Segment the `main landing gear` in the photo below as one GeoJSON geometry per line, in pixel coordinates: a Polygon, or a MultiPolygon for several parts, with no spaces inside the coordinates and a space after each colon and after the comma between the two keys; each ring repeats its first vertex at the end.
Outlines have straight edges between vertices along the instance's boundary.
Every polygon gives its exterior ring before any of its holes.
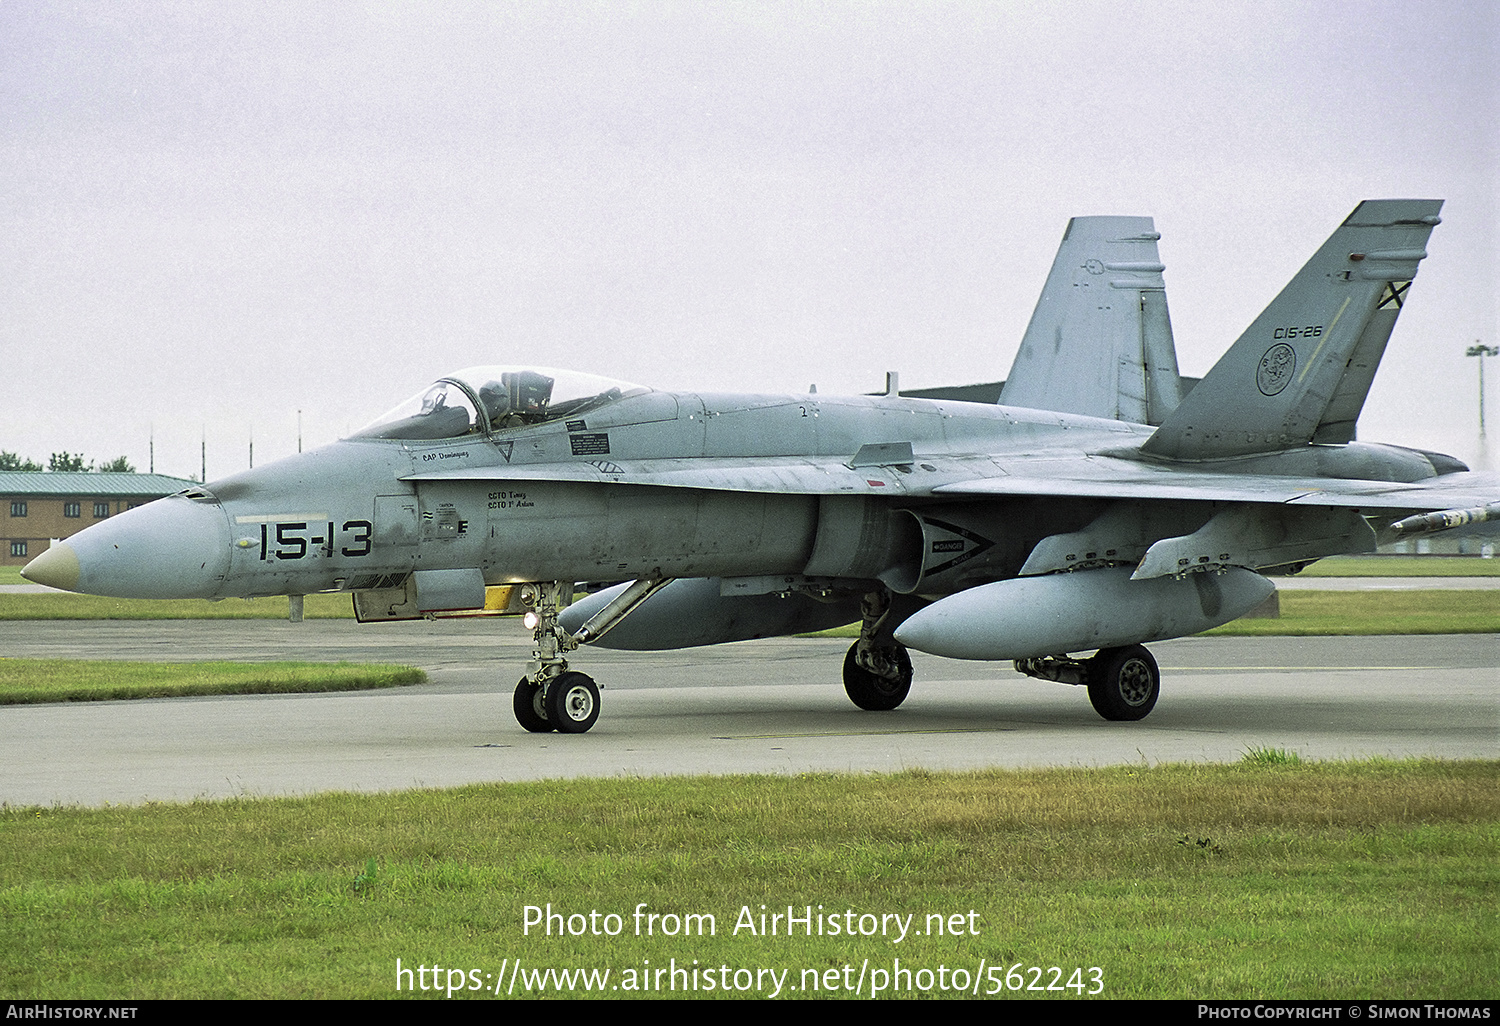
{"type": "Polygon", "coordinates": [[[861,603],[862,617],[860,639],[848,650],[843,667],[843,679],[846,692],[855,705],[868,711],[885,711],[897,708],[908,695],[913,679],[913,668],[907,649],[896,641],[886,626],[892,607],[892,598],[888,591],[882,589],[865,594],[861,603]]]}
{"type": "Polygon", "coordinates": [[[1147,649],[1138,645],[1104,649],[1089,660],[1090,668],[1088,691],[1091,704],[1104,719],[1116,721],[1131,721],[1143,719],[1154,708],[1160,692],[1160,676],[1157,663],[1147,649]]]}
{"type": "Polygon", "coordinates": [[[1015,660],[1016,671],[1038,678],[1087,687],[1091,704],[1104,719],[1115,721],[1133,721],[1145,718],[1155,706],[1160,690],[1160,673],[1156,662],[1147,649],[1139,645],[1101,649],[1090,659],[1080,660],[1059,656],[1015,660]]]}

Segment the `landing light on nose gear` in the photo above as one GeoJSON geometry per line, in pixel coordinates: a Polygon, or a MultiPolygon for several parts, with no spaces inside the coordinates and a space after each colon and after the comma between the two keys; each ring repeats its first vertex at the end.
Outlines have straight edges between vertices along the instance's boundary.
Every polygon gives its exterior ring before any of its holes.
{"type": "Polygon", "coordinates": [[[590,676],[569,669],[564,653],[600,638],[634,609],[673,580],[657,571],[635,582],[574,632],[567,632],[559,623],[559,613],[572,600],[573,582],[552,581],[522,585],[521,600],[528,610],[523,621],[533,630],[535,646],[527,675],[519,681],[514,694],[513,708],[518,723],[529,732],[584,733],[596,723],[600,708],[599,688],[590,676]]]}

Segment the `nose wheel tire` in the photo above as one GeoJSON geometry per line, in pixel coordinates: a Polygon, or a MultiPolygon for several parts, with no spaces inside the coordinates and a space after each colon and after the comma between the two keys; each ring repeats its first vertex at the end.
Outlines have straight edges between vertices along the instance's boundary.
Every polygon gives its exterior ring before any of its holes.
{"type": "Polygon", "coordinates": [[[515,689],[513,706],[516,719],[525,730],[535,733],[548,733],[554,729],[542,704],[542,689],[527,678],[522,678],[515,689]]]}
{"type": "Polygon", "coordinates": [[[856,706],[867,711],[886,711],[896,709],[908,695],[913,679],[913,670],[909,654],[904,646],[895,645],[885,653],[898,672],[897,678],[886,678],[860,667],[857,658],[858,642],[847,653],[843,668],[843,679],[846,693],[856,706]]]}
{"type": "Polygon", "coordinates": [[[546,689],[544,703],[548,720],[553,728],[562,733],[584,733],[592,727],[598,718],[600,702],[598,687],[589,676],[578,672],[565,672],[552,680],[546,689]]]}
{"type": "Polygon", "coordinates": [[[1133,721],[1143,719],[1152,711],[1159,695],[1160,677],[1156,662],[1147,649],[1138,645],[1102,650],[1089,661],[1089,676],[1088,691],[1091,703],[1104,719],[1116,721],[1133,721]]]}

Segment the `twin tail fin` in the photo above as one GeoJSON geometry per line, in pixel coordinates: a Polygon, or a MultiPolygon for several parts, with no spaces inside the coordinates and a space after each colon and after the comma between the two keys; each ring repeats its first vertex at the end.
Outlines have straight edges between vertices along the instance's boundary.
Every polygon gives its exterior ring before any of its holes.
{"type": "Polygon", "coordinates": [[[1157,425],[1178,405],[1181,389],[1157,244],[1159,236],[1150,217],[1108,216],[1071,219],[999,399],[999,404],[1157,425]]]}
{"type": "Polygon", "coordinates": [[[1361,203],[1201,381],[1189,393],[1142,446],[1142,454],[1169,459],[1208,460],[1272,452],[1313,443],[1342,443],[1354,440],[1355,425],[1434,226],[1440,222],[1441,200],[1368,200],[1361,203]]]}

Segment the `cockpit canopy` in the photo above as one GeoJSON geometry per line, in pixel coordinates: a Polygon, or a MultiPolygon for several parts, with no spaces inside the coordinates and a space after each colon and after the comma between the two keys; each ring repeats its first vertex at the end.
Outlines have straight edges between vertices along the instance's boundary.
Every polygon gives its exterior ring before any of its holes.
{"type": "Polygon", "coordinates": [[[579,415],[621,398],[650,391],[641,386],[594,375],[543,368],[496,365],[470,368],[445,376],[351,436],[357,438],[429,440],[481,435],[579,415]]]}

